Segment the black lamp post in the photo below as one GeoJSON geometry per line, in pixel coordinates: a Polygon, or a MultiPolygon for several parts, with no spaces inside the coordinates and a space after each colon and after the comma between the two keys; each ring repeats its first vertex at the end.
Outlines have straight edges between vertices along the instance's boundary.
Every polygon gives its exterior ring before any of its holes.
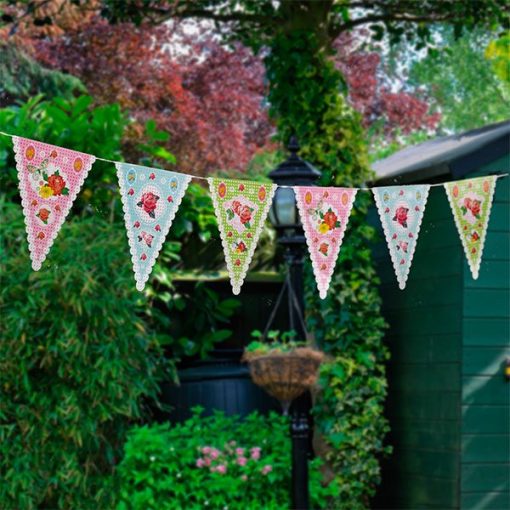
{"type": "MultiPolygon", "coordinates": [[[[289,270],[290,285],[297,299],[297,306],[295,306],[289,291],[289,321],[290,329],[296,331],[298,340],[304,340],[306,333],[303,328],[302,321],[304,310],[303,260],[306,244],[303,230],[300,220],[294,193],[291,186],[312,186],[322,174],[309,163],[298,156],[299,146],[295,137],[291,137],[288,147],[291,156],[268,175],[277,185],[290,187],[279,187],[275,194],[269,216],[278,233],[278,240],[285,248],[285,260],[289,270]]],[[[292,440],[292,508],[298,510],[307,510],[309,503],[308,476],[308,462],[310,450],[310,416],[311,398],[308,392],[295,400],[292,406],[290,431],[292,440]]]]}

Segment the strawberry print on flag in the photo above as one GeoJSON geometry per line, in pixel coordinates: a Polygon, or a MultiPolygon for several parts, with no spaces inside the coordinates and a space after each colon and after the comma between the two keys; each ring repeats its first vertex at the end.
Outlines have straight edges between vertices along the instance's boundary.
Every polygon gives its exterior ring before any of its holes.
{"type": "Polygon", "coordinates": [[[149,277],[164,242],[191,178],[190,176],[173,172],[125,163],[116,163],[117,172],[123,205],[124,215],[137,289],[142,292],[149,277]]]}
{"type": "Polygon", "coordinates": [[[271,205],[276,186],[271,184],[234,180],[225,180],[217,178],[209,178],[208,180],[225,256],[227,266],[234,294],[239,294],[259,238],[271,205]]]}
{"type": "Polygon", "coordinates": [[[36,271],[40,269],[82,185],[95,159],[94,156],[47,144],[19,137],[13,137],[15,157],[30,254],[32,262],[32,268],[36,271]]]}
{"type": "Polygon", "coordinates": [[[321,299],[325,298],[327,293],[343,239],[350,214],[357,190],[349,188],[293,187],[312,263],[314,273],[321,299]]]}
{"type": "Polygon", "coordinates": [[[398,186],[380,187],[372,189],[394,268],[400,289],[405,288],[415,250],[430,187],[429,185],[411,185],[407,186],[398,186]]]}
{"type": "Polygon", "coordinates": [[[444,185],[469,266],[474,279],[478,278],[481,261],[496,182],[496,176],[488,176],[468,180],[446,183],[444,185]]]}

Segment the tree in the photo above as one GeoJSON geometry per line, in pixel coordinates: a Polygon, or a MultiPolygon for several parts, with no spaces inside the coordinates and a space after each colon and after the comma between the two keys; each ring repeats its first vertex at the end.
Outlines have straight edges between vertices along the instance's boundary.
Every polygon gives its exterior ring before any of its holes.
{"type": "Polygon", "coordinates": [[[368,34],[366,28],[349,33],[343,33],[334,42],[334,59],[336,67],[340,70],[345,80],[351,105],[362,114],[362,124],[367,129],[371,150],[382,142],[386,144],[393,141],[398,136],[418,131],[432,131],[437,125],[441,116],[438,112],[430,112],[429,97],[416,88],[409,87],[387,63],[384,53],[381,49],[364,49],[363,40],[368,34]]]}
{"type": "Polygon", "coordinates": [[[65,75],[57,71],[51,71],[43,67],[36,61],[28,56],[14,44],[0,40],[0,51],[2,55],[0,62],[0,75],[2,79],[0,85],[0,107],[4,107],[18,101],[22,101],[41,93],[50,98],[60,96],[58,97],[70,98],[76,92],[85,92],[85,88],[76,77],[65,75]]]}
{"type": "Polygon", "coordinates": [[[225,48],[203,30],[196,30],[190,37],[179,23],[159,26],[144,25],[136,27],[129,24],[109,25],[103,20],[95,18],[92,22],[60,29],[56,35],[41,38],[37,30],[34,35],[27,29],[17,37],[18,45],[22,45],[45,66],[77,77],[83,82],[98,105],[117,103],[129,113],[132,121],[125,135],[124,152],[127,159],[138,160],[141,154],[139,147],[146,138],[144,130],[147,122],[153,120],[157,128],[168,133],[170,138],[163,146],[176,156],[180,170],[202,175],[221,169],[243,169],[256,152],[268,144],[268,135],[273,129],[263,105],[265,89],[263,63],[244,47],[225,48]],[[180,53],[171,53],[168,48],[169,42],[179,38],[180,53]]]}
{"type": "Polygon", "coordinates": [[[475,30],[465,34],[456,40],[450,27],[442,27],[437,31],[438,47],[435,52],[420,59],[414,58],[414,62],[409,68],[409,83],[427,90],[433,108],[441,113],[440,129],[444,132],[460,132],[507,119],[510,106],[510,84],[505,82],[497,75],[491,62],[484,57],[484,51],[489,45],[490,35],[479,30],[475,30]]]}
{"type": "Polygon", "coordinates": [[[510,33],[505,33],[504,35],[490,42],[485,51],[485,56],[493,65],[496,75],[502,80],[510,84],[510,33]]]}

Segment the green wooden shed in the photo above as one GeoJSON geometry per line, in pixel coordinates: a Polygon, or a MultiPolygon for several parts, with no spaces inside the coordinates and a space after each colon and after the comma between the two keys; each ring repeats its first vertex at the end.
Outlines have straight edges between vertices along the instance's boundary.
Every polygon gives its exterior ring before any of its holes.
{"type": "MultiPolygon", "coordinates": [[[[509,200],[510,178],[498,178],[479,278],[473,281],[443,187],[431,188],[414,259],[406,289],[399,290],[386,245],[382,241],[375,253],[382,282],[383,312],[389,326],[387,341],[392,353],[388,368],[389,391],[387,413],[391,427],[390,441],[394,448],[393,454],[383,465],[383,482],[373,508],[414,509],[510,510],[510,383],[505,377],[505,364],[510,355],[510,215],[509,200]]],[[[507,173],[510,169],[510,122],[503,122],[460,134],[436,139],[403,150],[374,164],[377,185],[443,182],[484,175],[507,173]]],[[[374,210],[373,224],[380,224],[374,210]]]]}

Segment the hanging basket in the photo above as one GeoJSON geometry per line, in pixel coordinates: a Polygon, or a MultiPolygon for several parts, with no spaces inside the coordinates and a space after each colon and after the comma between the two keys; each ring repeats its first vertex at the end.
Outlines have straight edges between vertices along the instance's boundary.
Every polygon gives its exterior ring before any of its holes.
{"type": "Polygon", "coordinates": [[[280,352],[276,351],[261,355],[254,353],[245,353],[244,359],[248,362],[252,381],[280,401],[286,415],[291,402],[315,384],[318,376],[318,370],[324,356],[322,352],[307,348],[298,348],[289,352],[280,352]]]}

